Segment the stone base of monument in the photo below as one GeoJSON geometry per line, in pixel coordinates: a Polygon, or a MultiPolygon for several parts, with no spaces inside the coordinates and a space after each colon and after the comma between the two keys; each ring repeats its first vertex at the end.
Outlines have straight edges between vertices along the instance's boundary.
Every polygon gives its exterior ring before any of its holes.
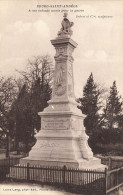
{"type": "MultiPolygon", "coordinates": [[[[76,115],[70,112],[65,111],[60,113],[60,111],[53,113],[53,110],[51,110],[51,113],[45,111],[43,114],[41,124],[42,124],[42,128],[36,136],[37,141],[35,145],[34,145],[29,153],[29,156],[20,160],[20,164],[25,164],[29,163],[30,165],[53,166],[63,167],[65,164],[65,166],[70,168],[89,169],[104,170],[106,165],[102,165],[100,159],[94,157],[91,149],[88,144],[88,137],[85,132],[85,130],[83,124],[83,119],[81,113],[77,113],[76,115]]],[[[50,105],[48,109],[52,109],[50,107],[50,105]]]]}
{"type": "MultiPolygon", "coordinates": [[[[72,116],[71,112],[67,113],[68,112],[56,113],[58,112],[55,113],[43,113],[41,124],[42,124],[42,128],[36,136],[37,140],[36,144],[34,145],[29,153],[29,156],[25,158],[20,159],[20,164],[26,166],[28,162],[30,167],[31,166],[51,167],[59,167],[63,168],[64,164],[68,169],[71,168],[75,169],[77,168],[83,170],[87,170],[103,171],[106,167],[105,165],[101,164],[101,160],[93,156],[93,153],[91,149],[88,144],[88,137],[85,132],[82,121],[82,116],[78,114],[72,116]]],[[[41,179],[40,170],[36,170],[32,168],[32,169],[29,170],[33,170],[33,174],[36,175],[36,181],[41,179]]],[[[22,179],[26,178],[27,173],[22,171],[20,167],[18,176],[22,179]]],[[[15,174],[17,169],[13,167],[11,170],[11,174],[13,178],[17,176],[15,174]]],[[[84,181],[88,178],[87,173],[84,173],[84,178],[80,179],[84,181]]],[[[92,178],[91,182],[95,180],[95,178],[92,178]]],[[[100,177],[102,177],[102,173],[100,177]]]]}
{"type": "Polygon", "coordinates": [[[46,160],[36,159],[29,159],[29,157],[25,157],[27,158],[20,159],[20,164],[23,165],[27,165],[28,162],[30,166],[34,166],[35,165],[39,166],[56,167],[63,167],[64,165],[68,168],[78,168],[82,170],[82,169],[87,170],[85,169],[94,170],[101,171],[105,170],[106,166],[102,164],[101,165],[101,160],[97,158],[93,157],[94,158],[87,160],[83,159],[78,160],[78,162],[76,161],[63,161],[59,160],[61,161],[55,160],[57,161],[50,159],[52,160],[48,160],[44,159],[46,160]]]}

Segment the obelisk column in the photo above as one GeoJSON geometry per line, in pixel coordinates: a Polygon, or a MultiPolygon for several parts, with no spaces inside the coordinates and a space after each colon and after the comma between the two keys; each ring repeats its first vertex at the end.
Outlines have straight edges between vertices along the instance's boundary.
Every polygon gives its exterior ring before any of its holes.
{"type": "Polygon", "coordinates": [[[75,98],[74,93],[73,73],[73,60],[72,53],[74,49],[77,45],[72,39],[62,36],[59,38],[51,41],[54,46],[56,50],[55,61],[55,69],[54,82],[52,98],[54,100],[58,98],[60,100],[59,98],[62,96],[61,100],[69,100],[70,97],[75,98]]]}
{"type": "Polygon", "coordinates": [[[54,79],[52,95],[52,99],[48,102],[50,106],[44,110],[50,111],[50,110],[54,111],[62,109],[61,108],[60,102],[63,105],[64,109],[64,111],[72,111],[73,113],[73,110],[81,116],[82,116],[81,110],[77,109],[77,104],[75,100],[74,88],[73,71],[73,60],[72,54],[74,50],[77,46],[77,43],[73,41],[70,37],[71,37],[72,33],[71,27],[73,26],[73,22],[71,22],[67,19],[67,15],[65,12],[64,17],[64,18],[61,24],[62,24],[62,28],[61,29],[58,33],[58,37],[55,39],[50,41],[55,48],[56,52],[54,59],[55,57],[55,68],[54,79]]]}

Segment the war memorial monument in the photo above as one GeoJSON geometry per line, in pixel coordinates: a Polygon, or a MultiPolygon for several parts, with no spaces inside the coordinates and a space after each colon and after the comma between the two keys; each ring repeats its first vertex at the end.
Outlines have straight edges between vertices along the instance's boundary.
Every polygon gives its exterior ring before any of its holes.
{"type": "Polygon", "coordinates": [[[20,160],[20,164],[24,164],[28,163],[31,165],[56,166],[64,166],[82,169],[103,169],[106,167],[101,164],[101,160],[94,157],[91,149],[88,144],[88,137],[85,132],[85,129],[83,124],[84,116],[81,112],[81,110],[77,108],[77,103],[75,100],[74,90],[73,69],[73,62],[74,60],[72,56],[73,51],[77,47],[77,43],[71,39],[72,32],[71,27],[73,26],[73,22],[70,22],[67,17],[67,14],[65,13],[61,24],[62,24],[61,30],[58,33],[56,39],[50,41],[54,47],[56,51],[55,57],[55,67],[53,87],[52,96],[51,100],[47,103],[50,105],[38,114],[41,116],[41,130],[37,133],[36,137],[37,141],[29,153],[29,156],[20,160]]]}

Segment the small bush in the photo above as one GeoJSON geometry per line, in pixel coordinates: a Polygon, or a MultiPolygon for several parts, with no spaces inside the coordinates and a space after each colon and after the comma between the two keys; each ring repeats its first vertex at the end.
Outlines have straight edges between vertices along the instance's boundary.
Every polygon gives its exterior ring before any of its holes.
{"type": "Polygon", "coordinates": [[[118,143],[114,144],[111,143],[107,144],[97,144],[94,149],[93,152],[96,154],[110,155],[115,156],[123,156],[123,144],[122,143],[118,143]]]}

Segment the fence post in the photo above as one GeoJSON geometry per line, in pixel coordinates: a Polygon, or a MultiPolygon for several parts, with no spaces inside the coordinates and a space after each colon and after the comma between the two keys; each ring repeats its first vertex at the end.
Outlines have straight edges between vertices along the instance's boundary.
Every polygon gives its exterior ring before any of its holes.
{"type": "Polygon", "coordinates": [[[108,179],[107,181],[108,171],[106,167],[105,170],[105,185],[104,189],[105,187],[104,192],[106,195],[107,189],[108,179]]]}
{"type": "MultiPolygon", "coordinates": [[[[116,184],[118,187],[119,181],[119,172],[117,169],[116,174],[116,184]]],[[[118,165],[117,168],[118,169],[118,165]]],[[[118,188],[117,189],[118,191],[118,188]]]]}
{"type": "Polygon", "coordinates": [[[10,176],[10,171],[11,163],[11,159],[9,155],[9,159],[8,170],[9,178],[10,176]]]}
{"type": "Polygon", "coordinates": [[[11,160],[9,155],[9,169],[11,165],[11,160]]]}
{"type": "Polygon", "coordinates": [[[109,157],[108,162],[108,167],[110,171],[111,169],[111,157],[109,157]]]}
{"type": "Polygon", "coordinates": [[[27,163],[27,180],[28,182],[30,178],[29,177],[29,163],[27,163]]]}
{"type": "Polygon", "coordinates": [[[64,164],[62,171],[62,183],[65,184],[65,176],[66,166],[64,164]]]}

